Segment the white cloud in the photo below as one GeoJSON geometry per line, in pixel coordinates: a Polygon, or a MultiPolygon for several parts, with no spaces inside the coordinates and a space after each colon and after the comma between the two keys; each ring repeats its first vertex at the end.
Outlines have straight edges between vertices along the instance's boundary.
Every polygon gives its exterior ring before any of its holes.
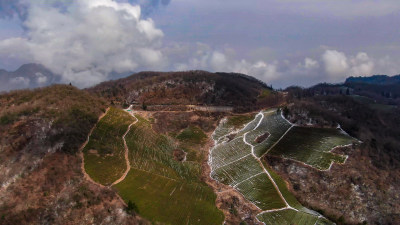
{"type": "Polygon", "coordinates": [[[124,72],[136,70],[142,68],[151,69],[162,68],[165,64],[165,59],[160,49],[163,32],[155,27],[154,22],[150,19],[142,19],[140,7],[125,3],[121,3],[111,0],[72,0],[61,10],[38,1],[31,1],[28,5],[28,14],[24,24],[27,30],[27,38],[13,38],[0,41],[0,55],[33,61],[44,65],[56,73],[62,75],[63,82],[71,82],[81,87],[85,87],[107,79],[108,74],[112,72],[124,72]],[[10,52],[14,55],[9,56],[10,52]]]}
{"type": "Polygon", "coordinates": [[[376,69],[374,70],[378,71],[378,74],[385,74],[392,75],[396,75],[400,74],[400,59],[396,58],[393,58],[389,56],[385,56],[385,57],[379,59],[375,64],[376,69]]]}
{"type": "MultiPolygon", "coordinates": [[[[215,50],[206,44],[202,43],[197,43],[195,50],[188,48],[186,53],[181,54],[187,54],[189,60],[181,62],[175,64],[175,70],[185,70],[198,69],[215,71],[226,72],[234,72],[241,73],[253,76],[265,82],[270,82],[279,78],[281,74],[278,71],[278,61],[271,62],[269,63],[261,60],[250,62],[244,59],[236,59],[236,53],[230,48],[223,49],[222,51],[215,50]],[[195,54],[191,55],[191,51],[195,51],[195,54]]],[[[169,49],[170,52],[175,52],[173,51],[169,49]]]]}
{"type": "Polygon", "coordinates": [[[217,51],[214,51],[211,56],[210,62],[211,66],[214,70],[224,70],[226,68],[227,60],[226,56],[222,53],[217,51]]]}
{"type": "Polygon", "coordinates": [[[48,78],[41,73],[39,72],[37,73],[35,73],[36,79],[36,83],[40,85],[43,84],[45,84],[48,80],[48,78]]]}
{"type": "Polygon", "coordinates": [[[326,50],[322,56],[322,61],[324,62],[325,68],[326,73],[330,76],[330,81],[339,81],[344,78],[348,76],[368,76],[373,75],[376,71],[374,59],[370,57],[367,53],[363,52],[356,53],[356,56],[351,56],[347,57],[345,53],[334,50],[326,50]]]}
{"type": "Polygon", "coordinates": [[[265,82],[269,83],[273,81],[278,79],[282,74],[278,71],[278,61],[275,61],[271,63],[266,62],[262,61],[259,61],[252,63],[245,60],[235,62],[233,67],[233,71],[236,72],[250,75],[255,77],[265,82]]]}
{"type": "Polygon", "coordinates": [[[352,67],[350,71],[350,75],[353,76],[365,76],[372,75],[374,68],[375,64],[371,58],[366,54],[368,53],[360,52],[354,57],[350,60],[352,67]]]}
{"type": "Polygon", "coordinates": [[[314,69],[319,68],[319,64],[318,61],[312,59],[307,57],[306,59],[305,57],[304,64],[304,68],[309,69],[314,69]]]}
{"type": "Polygon", "coordinates": [[[10,79],[10,83],[17,86],[21,88],[25,88],[29,86],[30,82],[30,79],[29,78],[21,77],[15,77],[10,79]]]}
{"type": "Polygon", "coordinates": [[[347,62],[347,58],[345,54],[343,52],[339,52],[335,50],[326,50],[324,54],[322,55],[322,59],[325,65],[325,70],[329,76],[343,76],[348,70],[349,66],[347,62]]]}

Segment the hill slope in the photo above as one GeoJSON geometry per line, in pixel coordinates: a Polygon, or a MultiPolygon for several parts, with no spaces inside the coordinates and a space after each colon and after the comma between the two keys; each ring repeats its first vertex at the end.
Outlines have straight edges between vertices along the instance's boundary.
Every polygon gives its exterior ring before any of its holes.
{"type": "Polygon", "coordinates": [[[399,84],[400,82],[400,75],[393,76],[381,75],[373,75],[375,76],[365,77],[350,77],[346,79],[345,83],[358,83],[371,84],[380,85],[399,84]]]}
{"type": "Polygon", "coordinates": [[[324,84],[307,89],[293,89],[289,90],[288,106],[284,111],[291,122],[305,126],[328,127],[335,127],[339,124],[345,131],[363,142],[350,148],[338,148],[333,152],[348,155],[345,165],[333,166],[329,172],[313,170],[302,164],[285,159],[269,156],[266,159],[273,169],[277,171],[283,178],[290,181],[290,188],[300,202],[312,209],[322,212],[332,220],[340,224],[356,224],[364,222],[371,224],[400,224],[400,217],[398,213],[399,201],[400,151],[400,144],[399,140],[400,130],[398,126],[400,122],[399,109],[394,107],[383,110],[379,107],[370,107],[383,100],[379,98],[368,98],[357,95],[347,94],[340,92],[341,85],[328,85],[324,84]]]}
{"type": "Polygon", "coordinates": [[[81,145],[85,141],[90,130],[96,123],[101,113],[105,111],[106,106],[105,102],[89,93],[70,86],[57,85],[41,89],[18,91],[0,95],[0,174],[0,224],[73,224],[92,223],[97,224],[106,223],[129,224],[137,224],[138,219],[123,213],[124,206],[115,193],[105,188],[100,187],[85,180],[81,168],[81,159],[77,153],[81,145]]]}
{"type": "Polygon", "coordinates": [[[264,83],[252,77],[243,74],[223,73],[211,73],[203,71],[190,71],[186,72],[141,72],[122,79],[102,83],[88,90],[108,99],[113,103],[129,105],[133,103],[151,105],[198,105],[221,106],[232,106],[238,111],[245,111],[258,109],[270,105],[274,105],[280,102],[282,96],[278,93],[273,91],[264,83]]]}

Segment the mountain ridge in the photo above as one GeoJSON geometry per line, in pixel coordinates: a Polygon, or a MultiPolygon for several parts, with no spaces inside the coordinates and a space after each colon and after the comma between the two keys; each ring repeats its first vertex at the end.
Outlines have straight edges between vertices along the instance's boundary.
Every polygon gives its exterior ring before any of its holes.
{"type": "Polygon", "coordinates": [[[353,76],[349,77],[346,79],[345,84],[348,83],[363,83],[370,84],[385,85],[396,84],[400,83],[400,75],[389,76],[387,75],[374,75],[372,76],[365,77],[361,76],[355,77],[353,76]]]}
{"type": "Polygon", "coordinates": [[[32,63],[24,64],[15,70],[14,71],[0,70],[0,91],[7,91],[19,89],[31,88],[35,88],[47,86],[51,84],[58,83],[61,81],[60,76],[58,76],[52,72],[44,66],[40,64],[32,63]]]}
{"type": "Polygon", "coordinates": [[[232,106],[238,111],[249,111],[278,104],[283,98],[282,94],[273,90],[271,87],[253,77],[247,75],[235,73],[213,73],[205,71],[196,70],[194,71],[172,72],[151,72],[149,71],[137,73],[125,78],[101,83],[93,87],[86,89],[89,91],[107,99],[114,104],[118,104],[127,106],[131,104],[152,105],[196,105],[219,106],[232,106]]]}

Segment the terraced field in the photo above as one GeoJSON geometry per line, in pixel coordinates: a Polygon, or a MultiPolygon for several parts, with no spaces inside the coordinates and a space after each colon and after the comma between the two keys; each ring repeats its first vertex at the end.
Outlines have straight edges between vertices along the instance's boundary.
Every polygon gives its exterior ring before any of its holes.
{"type": "Polygon", "coordinates": [[[196,146],[204,143],[206,136],[199,127],[189,127],[181,132],[177,137],[177,141],[153,131],[149,121],[137,115],[133,116],[119,109],[111,108],[96,126],[89,138],[89,143],[83,148],[85,170],[92,180],[101,184],[114,187],[122,198],[127,202],[131,201],[136,207],[137,213],[155,224],[169,224],[173,225],[186,224],[222,224],[224,218],[223,214],[215,205],[216,196],[212,189],[200,180],[200,161],[190,161],[180,162],[173,159],[173,151],[178,147],[176,143],[189,146],[196,146]],[[127,146],[130,171],[128,172],[124,152],[127,146]],[[126,144],[124,147],[124,139],[126,144]]]}
{"type": "MultiPolygon", "coordinates": [[[[118,180],[114,187],[126,202],[130,201],[134,203],[139,214],[157,224],[222,224],[224,216],[215,206],[216,194],[200,179],[202,155],[197,155],[196,148],[205,143],[206,137],[200,128],[193,126],[188,127],[173,137],[158,134],[153,130],[149,121],[136,114],[135,118],[122,110],[111,108],[96,126],[83,150],[85,170],[94,181],[107,186],[118,180]],[[188,157],[182,162],[174,159],[174,152],[178,149],[183,149],[192,156],[188,157]],[[129,150],[127,156],[129,165],[124,159],[125,146],[129,150]]],[[[262,211],[257,218],[266,224],[332,224],[319,214],[302,206],[288,190],[285,182],[266,165],[261,159],[263,155],[270,154],[302,162],[319,169],[328,169],[334,162],[343,163],[347,157],[331,153],[331,149],[337,146],[351,143],[353,139],[340,130],[296,127],[289,122],[276,109],[258,113],[251,121],[246,117],[235,118],[233,123],[230,119],[223,120],[214,132],[213,137],[216,144],[210,153],[209,160],[212,178],[222,183],[232,186],[262,211]],[[244,127],[239,124],[248,122],[244,127]]]]}
{"type": "Polygon", "coordinates": [[[346,156],[336,154],[329,152],[336,147],[350,144],[355,140],[339,129],[317,128],[297,127],[293,127],[281,141],[271,149],[268,153],[269,154],[298,161],[314,167],[321,170],[328,170],[333,163],[344,163],[346,159],[346,156]]]}
{"type": "MultiPolygon", "coordinates": [[[[171,138],[157,133],[152,130],[149,122],[137,115],[139,122],[133,125],[130,131],[125,138],[129,149],[129,158],[131,165],[131,170],[123,181],[115,186],[120,195],[126,202],[131,201],[135,203],[138,209],[139,214],[155,223],[170,224],[222,224],[224,217],[221,211],[218,210],[215,205],[216,196],[212,189],[200,180],[200,162],[192,161],[180,162],[173,159],[173,151],[178,147],[171,138]]],[[[183,131],[178,137],[181,140],[192,144],[201,143],[204,138],[202,133],[198,128],[190,127],[183,131]]]]}
{"type": "Polygon", "coordinates": [[[86,172],[94,181],[104,185],[109,185],[111,184],[123,175],[127,167],[124,157],[124,145],[122,137],[130,125],[136,120],[127,113],[121,110],[114,108],[110,108],[105,116],[98,122],[89,139],[89,141],[83,150],[84,158],[84,167],[86,172]]]}
{"type": "Polygon", "coordinates": [[[272,154],[300,161],[320,169],[333,162],[342,162],[338,157],[344,157],[328,152],[334,147],[351,143],[353,139],[338,130],[332,129],[319,130],[312,128],[300,128],[293,125],[282,116],[279,110],[269,110],[256,115],[253,120],[240,129],[229,125],[229,119],[223,119],[213,135],[215,145],[210,154],[209,163],[211,167],[211,177],[220,182],[233,187],[262,211],[257,217],[262,222],[266,224],[296,224],[300,225],[317,224],[332,224],[318,213],[303,207],[289,191],[284,181],[261,161],[261,157],[265,154],[272,154]]]}

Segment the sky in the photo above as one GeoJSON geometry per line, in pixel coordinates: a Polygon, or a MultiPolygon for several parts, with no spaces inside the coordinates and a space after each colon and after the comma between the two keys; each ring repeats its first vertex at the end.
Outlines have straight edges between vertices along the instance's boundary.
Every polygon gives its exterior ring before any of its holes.
{"type": "Polygon", "coordinates": [[[308,86],[321,82],[343,82],[347,76],[367,76],[375,74],[400,75],[400,2],[396,0],[348,0],[344,1],[330,0],[229,0],[36,0],[0,0],[0,68],[14,70],[24,63],[37,63],[42,64],[61,77],[62,82],[72,82],[80,87],[87,87],[112,78],[114,74],[147,70],[167,71],[188,70],[200,70],[244,73],[255,77],[277,88],[284,88],[291,85],[308,86]]]}

